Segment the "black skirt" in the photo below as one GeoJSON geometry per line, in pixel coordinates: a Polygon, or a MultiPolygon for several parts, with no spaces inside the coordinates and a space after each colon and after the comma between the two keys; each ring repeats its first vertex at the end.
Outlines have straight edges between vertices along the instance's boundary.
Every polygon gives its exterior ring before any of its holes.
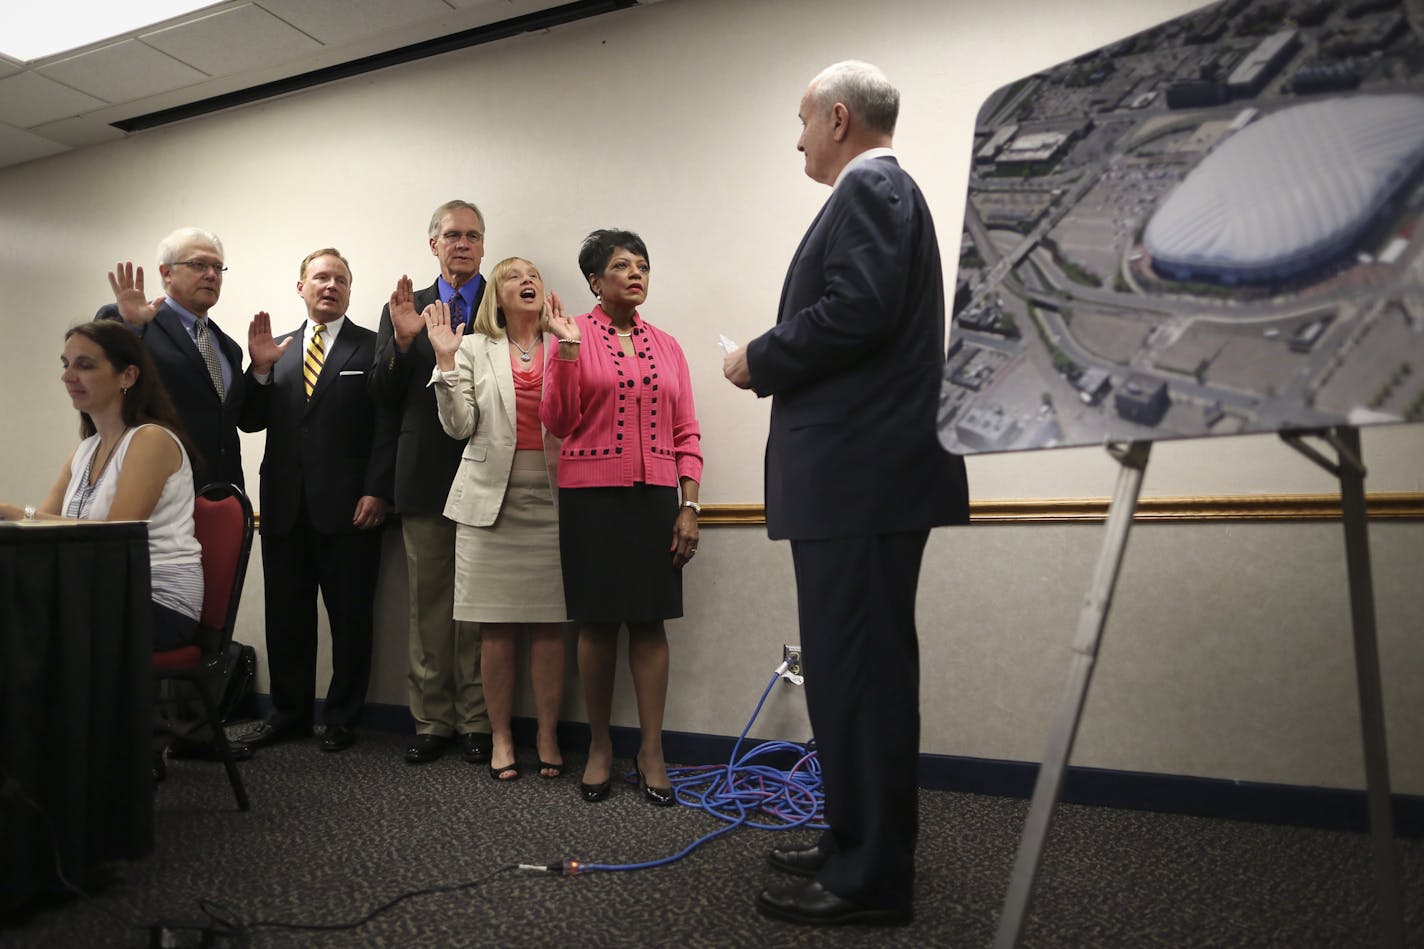
{"type": "Polygon", "coordinates": [[[637,483],[630,487],[559,488],[559,527],[562,574],[569,618],[581,622],[651,622],[683,616],[681,571],[672,566],[673,527],[680,508],[677,488],[637,483]]]}

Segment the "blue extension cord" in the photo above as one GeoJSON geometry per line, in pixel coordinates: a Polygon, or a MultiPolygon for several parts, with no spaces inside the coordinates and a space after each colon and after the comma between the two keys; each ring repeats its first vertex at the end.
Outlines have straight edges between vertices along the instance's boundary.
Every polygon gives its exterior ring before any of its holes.
{"type": "Polygon", "coordinates": [[[735,744],[727,764],[669,769],[669,775],[677,801],[685,806],[699,808],[727,825],[700,837],[675,854],[655,860],[626,864],[592,864],[570,859],[552,865],[521,865],[521,869],[563,873],[569,875],[599,871],[639,870],[666,865],[681,859],[703,844],[742,826],[777,831],[800,827],[824,829],[820,767],[813,741],[803,746],[783,741],[761,742],[739,757],[738,753],[771,690],[786,668],[784,663],[771,678],[745,728],[735,744]],[[799,757],[789,772],[768,765],[755,763],[758,758],[790,751],[799,757]]]}

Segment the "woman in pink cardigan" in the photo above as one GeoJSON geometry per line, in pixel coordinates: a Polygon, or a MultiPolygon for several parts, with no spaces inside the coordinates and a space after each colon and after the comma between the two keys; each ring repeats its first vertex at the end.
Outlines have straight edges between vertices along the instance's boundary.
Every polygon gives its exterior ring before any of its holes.
{"type": "Polygon", "coordinates": [[[548,325],[559,341],[556,355],[546,364],[541,419],[550,433],[563,439],[558,472],[562,573],[569,616],[579,623],[579,664],[592,740],[579,791],[586,802],[602,801],[611,793],[612,748],[609,730],[619,628],[625,624],[642,740],[634,759],[644,799],[661,807],[675,803],[661,747],[670,654],[663,621],[682,616],[681,568],[696,554],[702,456],[689,372],[683,352],[672,336],[644,322],[636,309],[646,298],[650,271],[645,243],[632,231],[598,230],[586,237],[579,254],[580,268],[599,302],[590,313],[570,318],[554,305],[548,325]]]}

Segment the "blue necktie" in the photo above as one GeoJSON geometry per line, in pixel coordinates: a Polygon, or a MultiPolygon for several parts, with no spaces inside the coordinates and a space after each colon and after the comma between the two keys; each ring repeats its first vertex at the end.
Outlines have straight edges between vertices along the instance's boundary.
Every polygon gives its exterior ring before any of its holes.
{"type": "Polygon", "coordinates": [[[467,320],[466,305],[463,296],[457,291],[450,299],[449,303],[450,319],[450,325],[452,332],[458,330],[467,320]]]}

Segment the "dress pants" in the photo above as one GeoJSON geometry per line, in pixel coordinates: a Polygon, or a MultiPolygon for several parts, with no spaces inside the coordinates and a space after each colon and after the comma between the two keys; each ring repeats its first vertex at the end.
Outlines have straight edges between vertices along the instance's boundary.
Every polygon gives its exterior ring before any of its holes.
{"type": "Polygon", "coordinates": [[[453,620],[456,523],[440,515],[402,514],[402,529],[407,561],[409,596],[409,706],[418,734],[444,735],[491,732],[484,698],[480,666],[481,645],[479,624],[453,620]]]}
{"type": "Polygon", "coordinates": [[[918,818],[917,809],[919,734],[919,655],[914,610],[919,572],[928,530],[824,540],[792,540],[808,712],[822,769],[828,828],[818,845],[828,860],[816,879],[831,892],[869,907],[899,909],[911,906],[918,818]]]}
{"type": "Polygon", "coordinates": [[[261,535],[265,590],[266,640],[274,714],[271,722],[278,727],[311,728],[313,721],[318,650],[316,600],[319,591],[328,616],[332,642],[332,674],[323,709],[323,721],[329,726],[355,727],[362,709],[369,684],[373,636],[374,595],[379,568],[381,538],[379,530],[326,534],[316,531],[302,509],[289,533],[261,535]]]}

